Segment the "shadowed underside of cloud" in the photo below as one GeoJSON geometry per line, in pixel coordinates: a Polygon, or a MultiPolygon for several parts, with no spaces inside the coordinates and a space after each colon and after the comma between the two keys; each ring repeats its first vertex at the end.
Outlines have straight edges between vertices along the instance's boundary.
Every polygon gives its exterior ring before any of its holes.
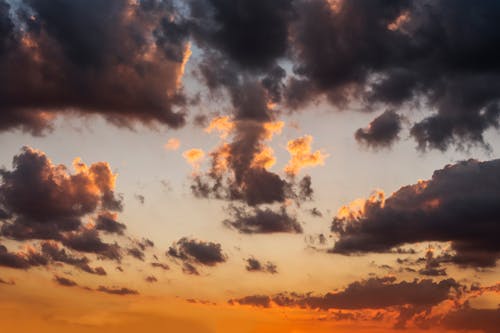
{"type": "Polygon", "coordinates": [[[176,16],[173,6],[167,1],[147,1],[133,2],[122,0],[108,2],[96,1],[67,0],[56,3],[51,1],[27,0],[16,2],[16,8],[11,8],[4,0],[0,2],[0,81],[9,83],[0,87],[0,131],[18,127],[38,135],[50,127],[53,116],[58,113],[100,114],[117,125],[129,126],[136,120],[147,124],[158,123],[178,127],[184,124],[184,113],[172,111],[177,106],[182,107],[185,103],[180,81],[189,52],[189,47],[182,31],[170,31],[169,24],[176,16]]]}
{"type": "Polygon", "coordinates": [[[338,234],[339,238],[331,252],[346,254],[374,252],[384,252],[403,244],[430,241],[451,242],[451,248],[455,254],[446,260],[465,266],[487,267],[495,265],[500,253],[498,238],[500,227],[500,160],[481,162],[474,160],[469,160],[446,166],[440,170],[435,171],[431,179],[403,187],[384,200],[367,200],[357,209],[353,210],[346,206],[339,211],[332,224],[332,231],[338,234]]]}

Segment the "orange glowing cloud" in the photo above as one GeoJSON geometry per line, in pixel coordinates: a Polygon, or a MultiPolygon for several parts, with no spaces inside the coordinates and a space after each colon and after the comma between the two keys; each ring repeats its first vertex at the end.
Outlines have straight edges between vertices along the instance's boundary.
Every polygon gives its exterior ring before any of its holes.
{"type": "Polygon", "coordinates": [[[261,151],[254,155],[253,161],[252,162],[251,167],[256,168],[263,168],[268,169],[272,167],[276,162],[276,158],[275,158],[273,149],[271,147],[265,146],[264,146],[261,151]]]}
{"type": "Polygon", "coordinates": [[[179,89],[181,86],[182,80],[185,72],[185,68],[192,54],[191,48],[191,44],[188,42],[185,46],[183,58],[181,64],[178,69],[178,74],[176,82],[176,87],[179,89]]]}
{"type": "Polygon", "coordinates": [[[385,194],[383,190],[375,189],[368,199],[360,198],[354,200],[347,205],[342,206],[337,212],[336,218],[341,219],[358,219],[364,216],[367,204],[380,204],[382,208],[385,204],[385,194]]]}
{"type": "Polygon", "coordinates": [[[205,155],[204,151],[200,149],[194,148],[186,151],[182,154],[186,161],[195,169],[199,169],[200,165],[201,162],[205,155]]]}
{"type": "Polygon", "coordinates": [[[179,139],[175,138],[170,138],[164,146],[165,149],[168,150],[175,151],[173,150],[178,150],[180,146],[181,142],[179,139]]]}
{"type": "Polygon", "coordinates": [[[264,137],[265,140],[271,140],[274,135],[276,134],[280,134],[284,126],[284,122],[282,121],[278,121],[276,122],[270,122],[264,123],[265,134],[264,137]]]}
{"type": "Polygon", "coordinates": [[[208,133],[213,133],[211,132],[216,131],[218,132],[221,139],[223,139],[227,138],[229,134],[234,130],[235,124],[228,116],[223,116],[221,117],[217,117],[213,119],[210,123],[204,130],[208,133]]]}
{"type": "Polygon", "coordinates": [[[400,29],[402,26],[403,25],[410,20],[410,14],[406,11],[400,15],[392,22],[386,28],[392,31],[400,30],[400,29]]]}
{"type": "Polygon", "coordinates": [[[311,144],[313,140],[313,136],[307,135],[302,137],[289,141],[287,145],[287,149],[291,157],[291,158],[284,170],[287,174],[293,176],[297,175],[300,170],[306,167],[313,167],[319,165],[324,165],[324,162],[328,155],[319,150],[312,152],[311,149],[311,144]]]}

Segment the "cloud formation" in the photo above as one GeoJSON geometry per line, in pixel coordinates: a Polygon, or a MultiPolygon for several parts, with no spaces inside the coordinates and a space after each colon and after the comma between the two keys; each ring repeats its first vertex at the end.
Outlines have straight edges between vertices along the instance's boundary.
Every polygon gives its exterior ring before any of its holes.
{"type": "Polygon", "coordinates": [[[200,241],[202,240],[190,239],[185,237],[180,239],[167,249],[166,255],[174,259],[180,260],[183,264],[183,272],[187,274],[200,275],[195,265],[207,266],[212,267],[227,261],[227,255],[222,251],[222,247],[219,243],[200,241]]]}
{"type": "Polygon", "coordinates": [[[294,216],[290,216],[283,206],[280,211],[276,212],[269,208],[262,209],[258,208],[248,209],[244,207],[231,206],[230,209],[231,218],[224,221],[224,225],[245,234],[250,234],[283,233],[302,233],[303,229],[301,225],[294,216]]]}
{"type": "Polygon", "coordinates": [[[70,174],[64,165],[54,165],[43,152],[27,147],[23,147],[21,153],[13,158],[13,170],[9,171],[4,169],[0,170],[0,176],[2,180],[0,187],[0,205],[10,218],[3,225],[1,231],[4,236],[18,240],[33,239],[51,239],[60,240],[64,238],[63,233],[78,231],[82,224],[82,219],[100,209],[118,211],[122,209],[121,199],[116,196],[114,192],[116,176],[106,162],[99,162],[88,166],[76,158],[74,162],[75,174],[70,174]]]}
{"type": "Polygon", "coordinates": [[[99,114],[116,125],[129,127],[135,122],[150,124],[162,124],[176,128],[185,123],[183,107],[186,103],[180,80],[183,74],[185,64],[190,54],[189,43],[181,31],[171,31],[179,17],[170,1],[143,1],[135,2],[120,0],[111,2],[66,0],[56,4],[50,1],[23,0],[16,3],[16,8],[11,8],[7,2],[2,0],[0,4],[0,82],[10,82],[0,88],[1,130],[17,128],[39,134],[50,128],[54,115],[67,113],[99,114]]]}
{"type": "Polygon", "coordinates": [[[494,266],[500,255],[500,248],[496,236],[499,231],[500,213],[498,203],[500,199],[500,179],[498,175],[500,171],[500,160],[484,161],[469,160],[446,166],[442,169],[435,171],[431,179],[402,187],[386,199],[382,195],[358,202],[357,208],[343,207],[333,220],[332,229],[339,237],[331,252],[346,254],[374,252],[385,252],[401,245],[428,241],[451,242],[451,249],[454,254],[448,261],[464,266],[489,267],[494,266]]]}
{"type": "Polygon", "coordinates": [[[260,263],[262,262],[252,257],[245,259],[246,263],[246,270],[250,272],[263,272],[267,273],[274,274],[278,273],[277,268],[277,266],[273,263],[269,261],[265,263],[260,263]]]}

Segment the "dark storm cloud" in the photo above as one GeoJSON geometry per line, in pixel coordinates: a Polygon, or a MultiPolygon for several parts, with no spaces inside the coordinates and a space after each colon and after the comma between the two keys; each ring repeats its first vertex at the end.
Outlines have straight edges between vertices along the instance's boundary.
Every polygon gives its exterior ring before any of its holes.
{"type": "Polygon", "coordinates": [[[270,66],[278,59],[284,56],[288,46],[288,24],[294,17],[293,0],[277,0],[273,1],[259,0],[241,0],[237,1],[227,0],[191,0],[191,14],[198,24],[195,28],[195,36],[202,46],[217,50],[243,68],[254,69],[262,69],[270,66]]]}
{"type": "Polygon", "coordinates": [[[446,260],[464,266],[487,267],[495,266],[496,262],[500,255],[500,249],[497,235],[500,231],[500,176],[500,160],[481,162],[474,160],[469,160],[446,166],[440,170],[435,171],[431,179],[401,188],[384,201],[366,201],[362,214],[339,215],[333,220],[332,229],[339,237],[332,250],[336,253],[347,254],[365,252],[385,252],[403,244],[430,241],[451,242],[451,250],[455,254],[446,260]]]}
{"type": "Polygon", "coordinates": [[[71,287],[78,286],[78,284],[74,281],[70,279],[64,277],[56,276],[58,275],[54,276],[54,281],[60,285],[62,286],[71,287]]]}
{"type": "Polygon", "coordinates": [[[123,287],[119,288],[102,286],[100,286],[95,290],[104,293],[115,295],[125,296],[126,295],[135,295],[139,294],[138,291],[123,287]]]}
{"type": "Polygon", "coordinates": [[[232,206],[230,212],[232,216],[231,219],[228,219],[223,222],[227,227],[235,229],[244,234],[269,233],[302,233],[303,230],[301,225],[295,217],[289,215],[285,208],[281,208],[279,212],[275,212],[269,208],[262,209],[258,208],[251,209],[249,210],[244,207],[240,207],[232,206]]]}
{"type": "Polygon", "coordinates": [[[196,264],[208,266],[214,266],[218,264],[226,262],[227,257],[222,250],[221,244],[210,242],[206,242],[194,239],[185,238],[181,238],[169,248],[166,254],[172,258],[179,259],[185,263],[192,264],[196,264]]]}
{"type": "Polygon", "coordinates": [[[379,105],[398,107],[404,104],[413,104],[418,100],[422,106],[434,112],[412,126],[411,133],[421,149],[432,148],[445,149],[452,144],[484,143],[483,134],[487,129],[499,126],[499,102],[500,68],[497,60],[500,55],[498,48],[493,47],[500,42],[500,36],[495,32],[499,30],[500,4],[494,0],[477,2],[444,0],[434,1],[338,1],[336,7],[324,0],[298,1],[299,19],[292,25],[291,46],[296,77],[290,80],[287,94],[290,105],[297,107],[319,95],[325,95],[333,104],[342,105],[355,100],[366,100],[369,110],[379,105]]]}
{"type": "Polygon", "coordinates": [[[387,277],[383,278],[371,278],[367,280],[357,281],[350,284],[343,290],[326,294],[321,296],[315,296],[311,294],[283,293],[271,297],[267,296],[251,296],[236,300],[232,300],[233,303],[246,304],[268,307],[271,301],[278,306],[298,307],[323,310],[338,309],[347,309],[351,310],[368,309],[381,309],[398,306],[409,305],[416,307],[431,307],[440,303],[453,297],[453,291],[459,291],[461,287],[455,280],[451,279],[443,280],[439,282],[434,282],[431,280],[415,280],[411,282],[404,281],[396,282],[394,277],[387,277]]]}
{"type": "Polygon", "coordinates": [[[401,118],[395,111],[386,111],[371,122],[367,128],[358,129],[355,134],[356,140],[361,143],[373,148],[386,147],[391,146],[394,141],[396,140],[401,129],[401,118]]]}
{"type": "Polygon", "coordinates": [[[274,263],[270,262],[262,263],[258,260],[252,257],[246,259],[246,270],[250,272],[262,272],[274,274],[278,273],[277,268],[277,267],[274,263]]]}
{"type": "Polygon", "coordinates": [[[64,0],[56,3],[46,0],[23,0],[18,3],[20,9],[9,13],[9,6],[2,0],[0,4],[0,81],[10,83],[0,87],[0,130],[19,128],[38,134],[50,127],[52,114],[63,113],[100,114],[117,125],[130,126],[135,120],[148,124],[158,123],[177,128],[185,123],[183,112],[174,112],[176,106],[182,107],[186,100],[178,86],[178,80],[182,73],[182,62],[188,47],[181,31],[172,31],[171,26],[175,26],[177,16],[173,7],[162,1],[144,1],[134,4],[127,0],[107,1],[64,0]],[[176,57],[172,56],[171,50],[176,50],[176,57]],[[163,31],[167,31],[169,38],[165,38],[163,31]]]}
{"type": "Polygon", "coordinates": [[[65,166],[53,164],[43,152],[25,146],[19,155],[13,157],[13,170],[0,169],[0,176],[2,180],[0,187],[0,204],[9,216],[8,222],[3,224],[1,231],[4,236],[18,240],[31,239],[52,239],[59,240],[63,238],[62,233],[79,230],[82,224],[82,218],[101,208],[113,210],[122,210],[121,200],[114,195],[114,175],[106,162],[95,163],[87,167],[79,161],[75,162],[77,173],[69,174],[65,166]]]}

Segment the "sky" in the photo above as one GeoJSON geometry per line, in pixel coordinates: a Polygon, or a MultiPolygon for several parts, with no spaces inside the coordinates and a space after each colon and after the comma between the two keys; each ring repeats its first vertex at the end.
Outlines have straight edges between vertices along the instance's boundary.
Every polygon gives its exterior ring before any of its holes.
{"type": "Polygon", "coordinates": [[[0,327],[7,332],[107,332],[250,333],[395,332],[496,333],[500,325],[500,158],[500,5],[499,1],[433,0],[109,0],[0,0],[0,327]]]}

